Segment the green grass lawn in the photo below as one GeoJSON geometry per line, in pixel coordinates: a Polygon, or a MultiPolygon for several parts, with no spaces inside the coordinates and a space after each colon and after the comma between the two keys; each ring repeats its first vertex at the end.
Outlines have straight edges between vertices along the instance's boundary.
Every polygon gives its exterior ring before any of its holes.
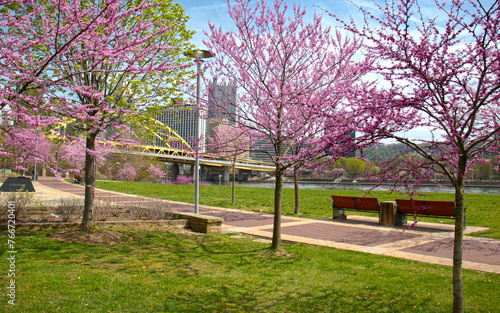
{"type": "MultiPolygon", "coordinates": [[[[200,186],[200,204],[222,207],[272,213],[274,206],[274,189],[270,188],[246,187],[236,187],[236,204],[231,206],[231,186],[211,186],[200,186]]],[[[473,234],[479,236],[500,239],[500,195],[466,194],[467,216],[467,225],[489,227],[489,231],[473,234]]],[[[194,185],[166,185],[146,183],[99,181],[97,185],[99,188],[132,194],[160,198],[189,203],[194,203],[194,185]]],[[[363,191],[346,190],[302,189],[300,192],[301,212],[300,216],[308,218],[318,219],[331,217],[331,194],[341,195],[364,196],[363,191]]],[[[282,213],[286,215],[294,216],[294,189],[283,189],[282,213]]],[[[397,198],[405,198],[406,196],[395,193],[390,194],[382,191],[370,192],[370,196],[378,197],[380,201],[392,201],[397,198]]],[[[454,201],[454,194],[448,193],[426,193],[430,199],[437,200],[454,201]]],[[[453,220],[430,218],[422,218],[421,221],[433,222],[454,223],[453,220]]],[[[370,215],[370,213],[360,213],[348,211],[347,214],[357,214],[370,215]]]]}
{"type": "MultiPolygon", "coordinates": [[[[311,312],[450,312],[452,308],[452,268],[375,255],[300,244],[282,244],[288,255],[279,256],[272,253],[268,243],[255,242],[250,238],[231,235],[199,235],[191,236],[163,231],[125,230],[127,241],[111,246],[61,242],[46,237],[53,231],[19,232],[16,237],[17,258],[16,307],[8,306],[5,288],[7,284],[6,236],[1,236],[0,255],[0,283],[2,287],[0,311],[6,312],[311,312]]],[[[500,275],[463,270],[465,307],[466,312],[497,312],[500,305],[500,275]]]]}

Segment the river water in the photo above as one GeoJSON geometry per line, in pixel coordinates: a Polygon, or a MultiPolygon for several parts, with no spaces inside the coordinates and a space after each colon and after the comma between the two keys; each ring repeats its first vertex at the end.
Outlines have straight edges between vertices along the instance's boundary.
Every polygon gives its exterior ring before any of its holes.
{"type": "MultiPolygon", "coordinates": [[[[339,183],[333,184],[321,182],[313,183],[315,182],[303,182],[299,183],[299,189],[323,189],[346,190],[367,190],[374,186],[360,183],[353,183],[343,184],[339,183]]],[[[500,194],[500,184],[493,186],[466,186],[464,191],[468,194],[500,194]]],[[[274,182],[236,182],[236,186],[247,187],[251,187],[274,188],[274,182]]],[[[431,192],[454,193],[454,187],[441,188],[434,186],[424,186],[418,190],[424,192],[431,192]]],[[[293,188],[293,183],[286,182],[284,184],[284,188],[293,188]]],[[[388,188],[381,186],[383,187],[378,187],[374,190],[388,190],[388,188]]],[[[222,182],[222,185],[231,185],[231,182],[222,182]]]]}

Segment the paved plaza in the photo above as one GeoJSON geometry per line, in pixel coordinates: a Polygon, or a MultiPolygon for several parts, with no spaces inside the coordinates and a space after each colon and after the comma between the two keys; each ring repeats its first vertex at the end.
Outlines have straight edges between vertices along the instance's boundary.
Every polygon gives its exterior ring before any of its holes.
{"type": "MultiPolygon", "coordinates": [[[[444,224],[419,222],[416,228],[379,226],[378,218],[349,215],[347,220],[341,221],[329,219],[316,220],[303,218],[282,216],[282,240],[310,244],[383,255],[429,263],[448,266],[452,265],[454,226],[444,224]]],[[[230,233],[241,233],[264,238],[272,238],[273,216],[268,214],[200,205],[200,214],[214,216],[223,218],[223,232],[230,233]]],[[[500,240],[467,236],[472,233],[485,230],[481,227],[467,226],[463,249],[463,268],[500,274],[500,240]]],[[[38,182],[34,183],[38,198],[48,201],[70,196],[84,196],[84,186],[60,181],[54,178],[40,177],[38,182]]],[[[130,202],[137,201],[141,197],[96,189],[96,198],[112,198],[116,201],[123,202],[130,202]]],[[[194,205],[176,202],[172,202],[173,211],[194,213],[194,205]]]]}

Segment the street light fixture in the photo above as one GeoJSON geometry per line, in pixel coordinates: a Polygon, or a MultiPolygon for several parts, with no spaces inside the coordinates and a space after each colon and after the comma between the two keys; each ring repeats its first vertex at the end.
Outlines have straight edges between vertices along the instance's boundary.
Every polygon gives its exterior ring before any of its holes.
{"type": "Polygon", "coordinates": [[[199,134],[200,130],[199,119],[200,89],[200,80],[201,64],[205,58],[206,59],[214,57],[214,55],[210,51],[199,49],[184,52],[184,56],[195,58],[197,66],[197,81],[196,98],[197,110],[195,126],[195,137],[196,141],[195,148],[195,166],[194,170],[195,192],[195,205],[194,209],[196,214],[200,213],[199,212],[199,149],[199,141],[200,137],[199,134]]]}

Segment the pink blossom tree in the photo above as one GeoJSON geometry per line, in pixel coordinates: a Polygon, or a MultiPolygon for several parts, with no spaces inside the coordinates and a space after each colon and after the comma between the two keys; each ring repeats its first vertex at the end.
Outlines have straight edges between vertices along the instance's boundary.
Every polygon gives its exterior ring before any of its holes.
{"type": "Polygon", "coordinates": [[[151,176],[149,176],[152,181],[156,183],[160,182],[162,177],[164,177],[164,172],[159,166],[154,164],[150,164],[147,170],[146,170],[149,174],[151,176]]]}
{"type": "Polygon", "coordinates": [[[85,162],[85,147],[84,143],[77,141],[70,143],[61,147],[61,153],[60,158],[69,165],[73,167],[69,172],[80,172],[84,168],[85,162]]]}
{"type": "Polygon", "coordinates": [[[193,183],[193,179],[192,177],[182,176],[178,176],[175,181],[175,184],[184,185],[192,185],[193,183]]]}
{"type": "Polygon", "coordinates": [[[7,151],[12,159],[12,164],[17,170],[27,171],[29,165],[33,166],[35,162],[42,164],[49,164],[53,165],[55,162],[53,155],[54,145],[48,141],[44,134],[40,131],[31,130],[20,128],[15,128],[15,131],[12,131],[6,134],[4,149],[7,151]]]}
{"type": "Polygon", "coordinates": [[[186,41],[192,34],[184,28],[186,19],[182,7],[169,1],[144,0],[132,2],[120,0],[91,0],[84,3],[68,0],[28,1],[15,0],[7,1],[0,13],[0,67],[2,76],[0,90],[0,108],[6,125],[13,121],[30,126],[34,124],[33,115],[41,116],[43,124],[60,122],[62,118],[70,118],[72,130],[86,137],[85,184],[85,203],[80,230],[92,230],[95,180],[96,140],[100,134],[106,134],[108,140],[117,140],[124,134],[130,131],[129,125],[134,122],[140,124],[150,120],[152,110],[171,96],[175,96],[175,86],[184,82],[185,67],[189,66],[180,52],[191,45],[186,41]]]}
{"type": "MultiPolygon", "coordinates": [[[[81,172],[84,168],[86,155],[85,138],[77,138],[76,140],[61,147],[60,159],[64,161],[74,168],[69,171],[77,173],[81,172]]],[[[96,145],[95,155],[96,159],[96,166],[102,166],[106,160],[108,155],[112,153],[115,149],[113,145],[114,144],[102,142],[98,142],[96,145]]]]}
{"type": "Polygon", "coordinates": [[[119,169],[115,177],[117,180],[130,181],[134,181],[136,177],[137,173],[133,166],[128,163],[125,163],[121,169],[119,169]]]}
{"type": "MultiPolygon", "coordinates": [[[[297,160],[290,168],[293,174],[294,186],[294,213],[299,215],[300,211],[299,182],[299,174],[306,166],[312,166],[318,169],[322,169],[335,160],[329,154],[330,149],[325,149],[325,144],[321,140],[307,141],[307,140],[300,143],[290,146],[290,152],[292,156],[298,156],[300,157],[303,151],[307,151],[307,158],[297,160]],[[313,151],[316,153],[316,156],[310,153],[313,151]]],[[[337,150],[342,154],[348,154],[349,149],[353,149],[353,145],[350,148],[347,146],[345,151],[341,147],[337,150]]],[[[336,136],[332,139],[343,142],[344,140],[336,136]]],[[[318,114],[323,114],[326,112],[318,112],[318,114]]],[[[310,135],[315,136],[314,132],[310,135]]],[[[325,131],[330,132],[327,128],[325,131]]],[[[328,139],[328,136],[324,137],[328,139]]]]}
{"type": "Polygon", "coordinates": [[[500,126],[499,104],[500,94],[500,12],[498,1],[486,2],[470,0],[455,0],[445,3],[436,1],[433,10],[423,10],[415,0],[397,0],[378,5],[373,11],[359,7],[365,18],[365,25],[353,22],[342,22],[346,29],[366,40],[368,53],[379,60],[374,68],[379,80],[376,85],[368,85],[362,90],[357,90],[353,98],[366,113],[366,119],[376,136],[394,139],[416,152],[419,157],[411,156],[399,159],[406,166],[387,173],[385,177],[405,179],[410,175],[418,181],[432,178],[434,173],[445,175],[454,187],[456,208],[453,260],[453,312],[464,312],[463,295],[462,260],[465,209],[464,185],[467,172],[475,162],[480,161],[484,153],[489,152],[498,154],[500,126]],[[427,128],[434,133],[425,140],[409,138],[403,134],[417,127],[427,128]]]}
{"type": "Polygon", "coordinates": [[[221,157],[229,159],[231,161],[233,174],[232,183],[232,204],[235,205],[235,191],[236,169],[236,162],[238,158],[243,158],[250,155],[249,153],[251,146],[251,134],[248,128],[241,126],[234,126],[227,123],[222,123],[214,128],[214,136],[209,138],[209,147],[210,151],[221,157]]]}
{"type": "MultiPolygon", "coordinates": [[[[235,104],[237,113],[231,113],[238,124],[254,132],[260,141],[271,149],[265,149],[275,166],[276,183],[272,248],[281,250],[281,203],[284,172],[298,162],[303,162],[326,151],[335,156],[341,153],[349,153],[350,146],[346,143],[339,145],[355,128],[354,115],[343,104],[343,91],[352,86],[363,72],[359,63],[353,61],[353,56],[358,50],[360,43],[322,26],[321,16],[315,15],[310,23],[304,22],[305,10],[296,4],[289,15],[287,4],[282,0],[277,0],[268,7],[266,1],[258,0],[256,6],[252,7],[250,1],[236,0],[234,7],[228,2],[229,14],[235,25],[235,30],[225,31],[209,24],[210,30],[205,44],[216,55],[215,60],[209,62],[210,73],[222,83],[233,85],[239,92],[235,104]],[[292,156],[289,152],[292,146],[298,145],[306,141],[311,149],[301,149],[300,153],[292,156]],[[313,143],[327,142],[322,139],[329,139],[329,145],[313,143]]],[[[228,99],[221,103],[215,103],[222,111],[226,110],[228,99]]]]}

